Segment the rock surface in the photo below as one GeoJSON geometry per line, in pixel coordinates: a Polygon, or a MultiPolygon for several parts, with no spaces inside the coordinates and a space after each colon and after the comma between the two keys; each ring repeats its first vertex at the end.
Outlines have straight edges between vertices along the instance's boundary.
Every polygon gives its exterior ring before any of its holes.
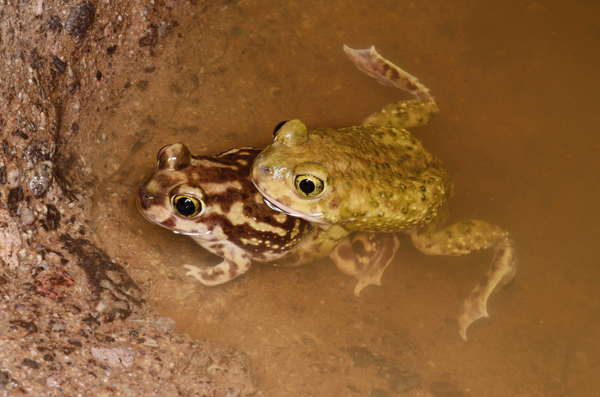
{"type": "MultiPolygon", "coordinates": [[[[193,18],[193,4],[163,6],[153,2],[71,2],[56,0],[25,2],[0,0],[0,191],[0,395],[95,395],[228,396],[248,396],[256,394],[250,364],[244,353],[206,340],[195,341],[175,333],[171,321],[158,317],[124,267],[95,246],[89,213],[95,189],[93,173],[83,174],[73,171],[85,167],[86,150],[92,150],[95,130],[101,113],[119,100],[114,76],[129,73],[129,66],[137,57],[160,56],[164,43],[179,18],[193,18]],[[88,146],[73,142],[76,135],[88,146]]],[[[202,3],[204,13],[211,5],[202,3]]]]}

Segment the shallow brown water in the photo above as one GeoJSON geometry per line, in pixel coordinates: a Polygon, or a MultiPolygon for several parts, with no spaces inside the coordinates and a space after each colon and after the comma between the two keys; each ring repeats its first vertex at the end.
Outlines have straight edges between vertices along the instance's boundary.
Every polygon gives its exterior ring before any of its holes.
{"type": "Polygon", "coordinates": [[[541,2],[492,1],[461,5],[435,1],[326,1],[284,2],[278,4],[243,1],[225,6],[211,23],[199,22],[173,42],[172,55],[162,64],[147,60],[148,84],[135,81],[98,135],[107,134],[103,188],[96,201],[98,242],[112,255],[128,263],[130,272],[160,312],[178,322],[178,331],[236,346],[251,355],[265,396],[451,396],[450,383],[470,396],[594,396],[600,380],[600,273],[598,264],[600,139],[597,134],[600,117],[598,106],[600,55],[600,4],[591,1],[541,2]],[[131,199],[142,176],[152,169],[159,147],[181,140],[195,153],[209,154],[233,147],[268,145],[275,123],[297,117],[311,127],[355,125],[371,113],[404,97],[399,92],[379,85],[355,69],[340,50],[344,43],[358,49],[375,45],[380,53],[417,77],[435,93],[442,111],[430,125],[413,132],[445,163],[456,181],[451,220],[481,218],[497,224],[512,232],[519,256],[515,285],[492,296],[488,306],[491,320],[481,319],[468,328],[469,343],[461,342],[455,323],[462,301],[489,267],[491,252],[453,258],[423,256],[400,234],[401,250],[382,278],[383,287],[367,287],[359,300],[352,295],[354,279],[339,272],[329,259],[294,270],[255,265],[247,274],[221,287],[207,288],[185,276],[184,263],[199,265],[218,262],[189,239],[147,224],[137,213],[131,199]]]}

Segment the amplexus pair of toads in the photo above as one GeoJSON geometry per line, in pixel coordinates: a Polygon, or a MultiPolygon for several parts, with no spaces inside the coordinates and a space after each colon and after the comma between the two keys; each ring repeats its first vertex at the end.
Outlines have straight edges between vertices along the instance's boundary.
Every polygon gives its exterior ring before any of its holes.
{"type": "Polygon", "coordinates": [[[428,255],[462,255],[489,248],[496,249],[490,269],[464,302],[458,319],[460,336],[466,340],[466,329],[476,319],[487,316],[486,303],[491,292],[511,281],[515,275],[516,257],[509,232],[485,221],[473,219],[442,227],[448,215],[447,203],[452,191],[452,181],[445,167],[406,129],[427,124],[438,110],[435,100],[428,89],[414,77],[380,56],[374,49],[356,50],[344,47],[346,53],[359,69],[383,83],[411,93],[416,98],[391,104],[369,117],[359,126],[338,129],[322,128],[309,131],[300,120],[290,120],[276,130],[273,143],[264,150],[242,148],[211,157],[191,155],[183,144],[175,144],[162,149],[158,157],[158,170],[140,187],[139,208],[147,219],[176,232],[191,235],[200,245],[225,258],[218,266],[204,270],[189,266],[190,274],[209,286],[225,282],[247,270],[252,260],[295,266],[329,255],[341,270],[358,278],[355,294],[368,284],[379,284],[381,275],[399,247],[395,232],[408,233],[417,249],[428,255]]]}

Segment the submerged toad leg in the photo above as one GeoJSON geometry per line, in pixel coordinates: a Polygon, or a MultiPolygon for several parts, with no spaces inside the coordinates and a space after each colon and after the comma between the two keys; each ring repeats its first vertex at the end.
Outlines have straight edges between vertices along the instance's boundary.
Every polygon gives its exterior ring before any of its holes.
{"type": "Polygon", "coordinates": [[[358,297],[362,289],[369,285],[381,286],[381,277],[384,271],[393,258],[399,247],[399,242],[396,236],[390,233],[375,233],[357,232],[343,239],[335,248],[329,256],[343,273],[354,276],[359,280],[354,290],[354,294],[358,297]]]}
{"type": "Polygon", "coordinates": [[[277,265],[290,267],[303,265],[325,257],[329,256],[343,273],[354,276],[359,280],[354,290],[355,295],[359,296],[361,290],[368,285],[380,285],[381,276],[393,258],[399,246],[398,240],[394,234],[386,233],[377,233],[357,232],[348,237],[348,231],[338,225],[333,225],[327,228],[322,228],[313,224],[308,234],[281,260],[277,261],[277,265]]]}
{"type": "Polygon", "coordinates": [[[493,247],[495,251],[495,255],[492,261],[491,266],[484,278],[473,290],[462,306],[458,319],[459,331],[462,338],[466,341],[466,330],[471,323],[482,317],[489,317],[486,308],[487,299],[494,290],[505,285],[514,279],[516,268],[516,256],[513,243],[509,233],[500,227],[481,220],[469,220],[454,224],[434,233],[430,232],[431,228],[413,229],[408,231],[416,248],[428,255],[464,255],[473,252],[493,247]]]}
{"type": "Polygon", "coordinates": [[[292,267],[304,265],[329,256],[339,242],[348,236],[349,232],[337,225],[333,225],[327,228],[323,228],[315,224],[312,224],[309,231],[305,234],[300,242],[298,242],[286,256],[276,262],[278,266],[292,267]]]}
{"type": "Polygon", "coordinates": [[[405,100],[385,106],[382,110],[370,116],[363,121],[363,125],[381,125],[399,128],[411,128],[426,125],[438,111],[436,102],[429,89],[421,83],[418,79],[379,55],[374,47],[363,50],[354,50],[344,45],[344,50],[349,59],[363,72],[374,78],[382,84],[394,87],[410,93],[418,99],[405,100]]]}
{"type": "Polygon", "coordinates": [[[251,262],[247,257],[245,251],[237,247],[233,246],[231,247],[227,247],[225,254],[219,256],[225,256],[224,260],[220,263],[204,270],[192,265],[183,265],[183,267],[189,270],[186,274],[186,276],[191,276],[195,278],[203,284],[207,286],[215,286],[229,281],[239,276],[244,273],[250,268],[251,262]]]}

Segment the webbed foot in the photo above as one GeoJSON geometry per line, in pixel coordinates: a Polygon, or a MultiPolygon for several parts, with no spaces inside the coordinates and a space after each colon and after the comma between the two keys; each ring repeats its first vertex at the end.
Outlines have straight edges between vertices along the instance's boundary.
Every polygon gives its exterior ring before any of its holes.
{"type": "Polygon", "coordinates": [[[183,267],[189,270],[185,273],[186,278],[187,276],[191,276],[195,278],[199,281],[201,282],[203,281],[201,275],[205,271],[196,266],[190,265],[184,265],[181,267],[183,267]]]}
{"type": "Polygon", "coordinates": [[[418,79],[378,54],[374,47],[362,50],[354,50],[344,44],[344,50],[349,59],[356,65],[358,69],[377,80],[381,84],[398,88],[415,96],[416,100],[406,100],[391,104],[364,120],[362,125],[385,125],[398,128],[411,128],[426,125],[438,111],[436,102],[429,89],[421,83],[418,79]]]}
{"type": "Polygon", "coordinates": [[[489,318],[486,307],[486,299],[482,299],[482,295],[474,290],[466,300],[461,308],[458,321],[459,334],[464,341],[467,341],[466,331],[470,324],[482,317],[489,318]]]}
{"type": "Polygon", "coordinates": [[[367,233],[359,232],[347,237],[339,243],[329,256],[343,273],[355,276],[358,280],[354,290],[354,295],[359,296],[362,289],[369,285],[381,286],[381,278],[383,273],[393,258],[399,247],[399,242],[397,238],[394,234],[382,233],[367,233]]]}
{"type": "Polygon", "coordinates": [[[489,318],[486,307],[487,301],[491,293],[513,281],[516,271],[516,255],[512,240],[508,235],[495,244],[495,255],[492,261],[490,268],[484,277],[484,280],[475,287],[463,304],[458,318],[459,334],[464,341],[467,341],[466,331],[470,324],[482,317],[489,318]]]}
{"type": "Polygon", "coordinates": [[[432,255],[463,255],[473,252],[493,247],[496,252],[490,267],[483,280],[472,291],[462,306],[458,319],[459,333],[463,340],[467,340],[466,331],[470,324],[482,317],[488,317],[486,306],[488,298],[493,291],[513,280],[516,270],[516,255],[510,234],[502,228],[481,220],[470,220],[454,224],[434,233],[428,232],[421,233],[415,229],[409,231],[415,247],[425,254],[432,255]]]}

